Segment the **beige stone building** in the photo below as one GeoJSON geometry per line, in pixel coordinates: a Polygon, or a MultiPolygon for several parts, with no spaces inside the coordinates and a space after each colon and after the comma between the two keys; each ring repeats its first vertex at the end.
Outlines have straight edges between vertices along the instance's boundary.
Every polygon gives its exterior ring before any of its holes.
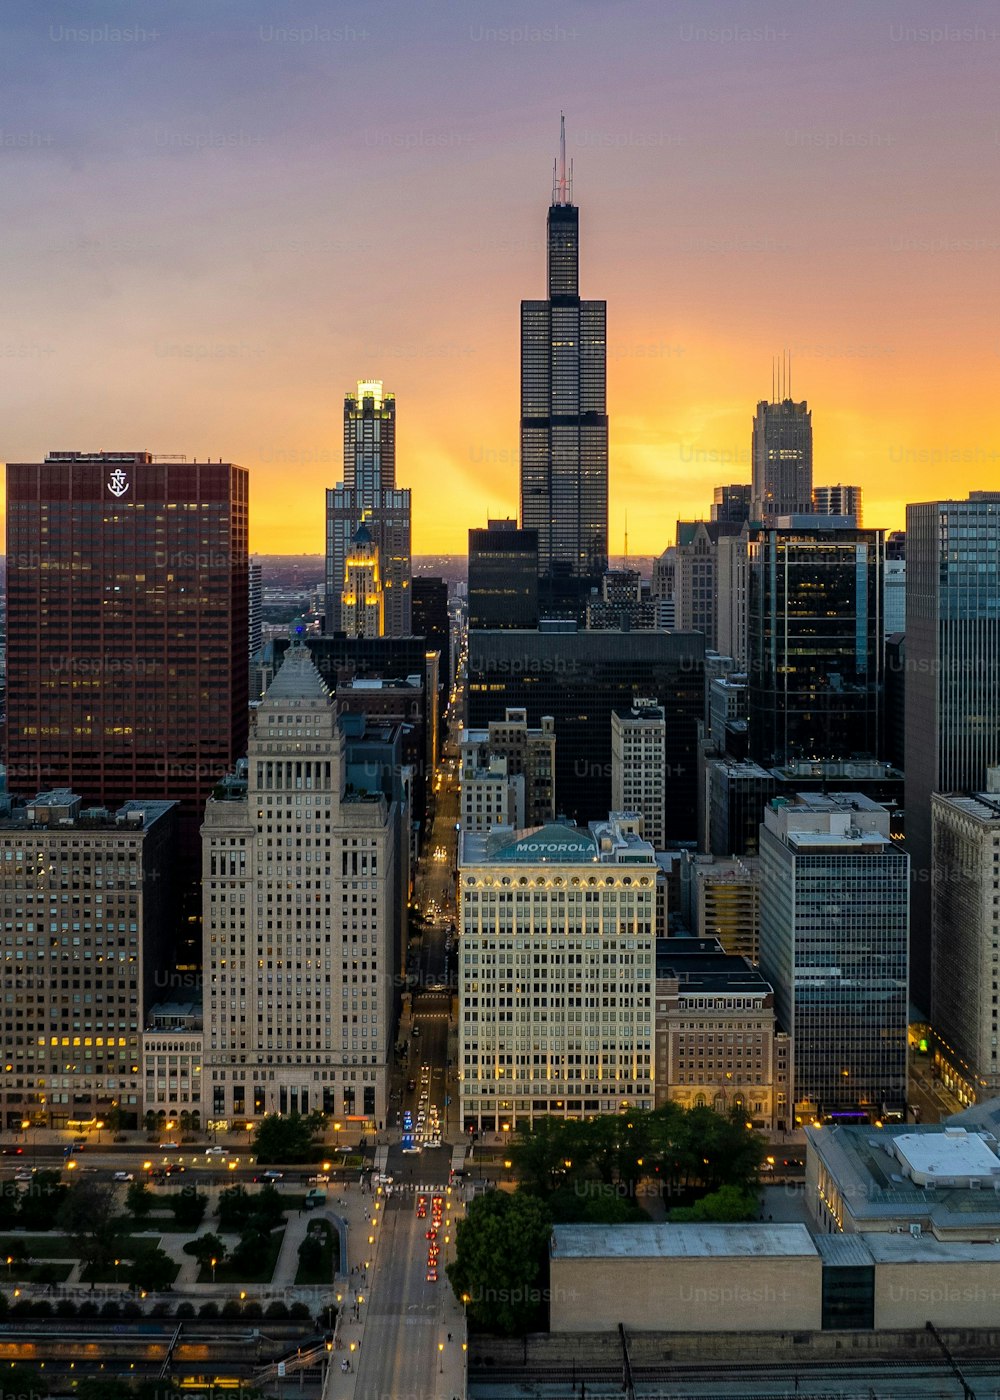
{"type": "Polygon", "coordinates": [[[657,953],[655,1038],[656,1042],[656,1105],[673,1100],[686,1108],[708,1106],[723,1114],[738,1109],[759,1129],[785,1129],[788,1125],[791,1043],[775,1022],[773,989],[744,958],[726,954],[716,939],[672,938],[660,941],[657,953]]]}

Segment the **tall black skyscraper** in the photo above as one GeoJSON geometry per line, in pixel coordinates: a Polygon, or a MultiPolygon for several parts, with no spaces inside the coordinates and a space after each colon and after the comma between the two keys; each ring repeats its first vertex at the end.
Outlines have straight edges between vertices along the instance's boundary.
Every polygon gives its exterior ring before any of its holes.
{"type": "Polygon", "coordinates": [[[516,521],[509,519],[490,519],[486,529],[469,529],[468,608],[470,629],[535,628],[538,622],[538,531],[518,529],[516,521]]]}
{"type": "Polygon", "coordinates": [[[607,565],[608,531],[608,423],[606,409],[606,302],[581,300],[579,293],[579,211],[572,201],[572,168],[567,175],[564,121],[547,224],[547,300],[521,303],[521,403],[520,452],[522,528],[538,531],[539,576],[551,583],[554,593],[573,592],[576,580],[598,580],[607,565]]]}
{"type": "Polygon", "coordinates": [[[750,757],[767,768],[800,760],[876,759],[881,757],[882,601],[882,531],[835,526],[829,517],[806,516],[801,523],[750,529],[749,624],[750,757]]]}

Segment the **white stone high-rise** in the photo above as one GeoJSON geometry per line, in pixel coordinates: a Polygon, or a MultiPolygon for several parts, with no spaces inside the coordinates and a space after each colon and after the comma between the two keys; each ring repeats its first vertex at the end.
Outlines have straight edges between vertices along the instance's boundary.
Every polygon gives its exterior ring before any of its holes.
{"type": "Polygon", "coordinates": [[[219,787],[207,805],[203,829],[203,926],[205,986],[204,1103],[210,1120],[252,1120],[266,1113],[323,1110],[342,1119],[359,1119],[372,1129],[385,1121],[393,1014],[393,982],[400,942],[393,827],[399,812],[380,795],[346,793],[345,739],[338,725],[334,699],[304,646],[294,642],[259,708],[244,771],[219,787]]]}
{"type": "Polygon", "coordinates": [[[666,736],[665,710],[655,700],[636,699],[631,709],[612,711],[612,807],[614,811],[626,811],[639,814],[643,820],[642,835],[657,850],[664,849],[666,826],[665,794],[666,736]]]}

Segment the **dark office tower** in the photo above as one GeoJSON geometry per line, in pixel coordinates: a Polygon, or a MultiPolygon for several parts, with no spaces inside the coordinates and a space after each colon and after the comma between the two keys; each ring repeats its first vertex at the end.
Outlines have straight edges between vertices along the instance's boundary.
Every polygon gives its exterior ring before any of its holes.
{"type": "Polygon", "coordinates": [[[612,712],[631,708],[636,697],[648,698],[664,709],[666,728],[664,762],[667,841],[692,839],[695,831],[698,729],[704,718],[704,639],[698,634],[577,630],[572,623],[564,630],[544,626],[538,631],[470,631],[468,647],[467,728],[484,729],[511,707],[522,710],[531,729],[541,727],[545,716],[553,717],[557,739],[555,787],[558,811],[580,824],[606,816],[612,797],[612,712]]]}
{"type": "Polygon", "coordinates": [[[326,633],[331,635],[342,630],[341,602],[351,541],[363,520],[378,549],[378,572],[384,594],[384,635],[395,637],[411,635],[411,495],[409,490],[395,487],[395,396],[383,393],[382,381],[360,381],[355,394],[346,395],[344,405],[344,479],[327,492],[326,603],[326,633]]]}
{"type": "MultiPolygon", "coordinates": [[[[451,621],[448,609],[448,588],[446,580],[439,577],[415,576],[412,581],[412,624],[415,635],[426,638],[429,648],[440,652],[439,677],[439,693],[445,689],[450,690],[452,681],[451,660],[451,621]]],[[[440,721],[444,725],[446,705],[442,702],[439,706],[440,721]]]]}
{"type": "Polygon", "coordinates": [[[714,487],[714,498],[711,510],[711,521],[722,522],[741,525],[750,518],[751,500],[751,484],[728,484],[714,487]]]}
{"type": "Polygon", "coordinates": [[[966,499],[908,505],[906,539],[905,712],[906,836],[913,863],[912,941],[913,999],[925,1010],[929,1008],[930,954],[931,793],[984,792],[987,788],[987,769],[1000,763],[1000,492],[974,492],[966,499]]]}
{"type": "Polygon", "coordinates": [[[87,802],[114,809],[134,797],[178,799],[182,851],[195,863],[199,857],[198,829],[213,786],[245,752],[248,724],[248,472],[237,465],[155,458],[148,452],[97,453],[53,452],[41,463],[7,464],[7,544],[9,621],[7,746],[8,784],[15,792],[70,787],[87,802]]]}
{"type": "Polygon", "coordinates": [[[863,523],[863,493],[861,485],[839,484],[814,486],[812,496],[813,503],[812,508],[815,513],[828,516],[853,517],[855,524],[860,527],[863,523]]]}
{"type": "Polygon", "coordinates": [[[752,453],[752,495],[751,520],[768,522],[781,515],[810,513],[812,509],[813,466],[811,414],[805,401],[796,403],[790,397],[771,402],[759,401],[753,424],[752,453]]]}
{"type": "Polygon", "coordinates": [[[750,758],[766,767],[807,759],[881,758],[880,728],[882,659],[882,531],[836,526],[818,527],[811,523],[750,529],[749,644],[750,758]]]}
{"type": "Polygon", "coordinates": [[[579,210],[572,202],[572,168],[567,175],[564,122],[548,220],[548,299],[521,302],[521,401],[520,454],[522,527],[538,532],[539,574],[544,581],[542,592],[558,604],[564,598],[583,594],[580,582],[597,581],[607,566],[608,532],[608,423],[606,411],[606,302],[581,300],[579,293],[579,210]]]}
{"type": "Polygon", "coordinates": [[[538,534],[536,530],[518,529],[515,521],[510,519],[489,520],[487,529],[469,530],[469,560],[468,593],[469,627],[478,629],[535,628],[538,620],[538,534]]]}

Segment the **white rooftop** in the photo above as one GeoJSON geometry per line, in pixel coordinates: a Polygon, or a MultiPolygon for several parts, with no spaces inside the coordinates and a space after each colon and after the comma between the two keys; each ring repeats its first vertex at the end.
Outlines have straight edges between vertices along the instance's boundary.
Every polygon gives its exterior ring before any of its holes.
{"type": "Polygon", "coordinates": [[[952,1127],[935,1134],[902,1134],[894,1137],[893,1144],[897,1157],[907,1167],[914,1182],[918,1184],[946,1184],[950,1180],[957,1186],[965,1186],[970,1179],[990,1183],[1000,1180],[1000,1160],[979,1134],[952,1127]]]}
{"type": "Polygon", "coordinates": [[[587,1258],[626,1257],[647,1258],[762,1257],[817,1256],[818,1252],[804,1224],[760,1224],[652,1223],[615,1225],[585,1224],[555,1225],[552,1236],[551,1253],[552,1258],[587,1258]]]}

